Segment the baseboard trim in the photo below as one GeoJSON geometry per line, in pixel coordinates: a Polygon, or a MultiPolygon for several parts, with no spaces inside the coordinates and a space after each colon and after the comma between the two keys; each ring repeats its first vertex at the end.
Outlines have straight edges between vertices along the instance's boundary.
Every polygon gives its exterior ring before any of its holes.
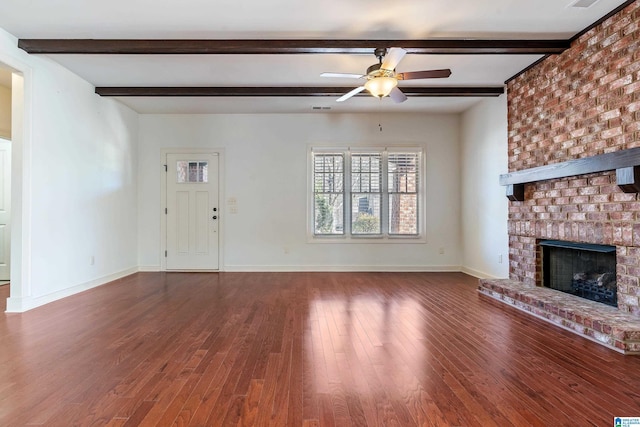
{"type": "Polygon", "coordinates": [[[138,269],[139,272],[157,272],[162,271],[160,266],[158,265],[153,265],[149,266],[140,266],[138,269]]]}
{"type": "Polygon", "coordinates": [[[461,269],[461,272],[477,278],[480,279],[500,279],[501,277],[491,275],[487,273],[481,271],[466,267],[463,266],[461,269]]]}
{"type": "Polygon", "coordinates": [[[61,299],[105,284],[135,273],[139,271],[138,267],[133,267],[108,275],[68,288],[45,295],[37,297],[9,297],[7,300],[6,313],[21,313],[61,299]]]}
{"type": "Polygon", "coordinates": [[[387,266],[381,265],[372,265],[340,266],[336,265],[324,266],[302,266],[298,265],[292,266],[260,265],[225,265],[224,272],[461,272],[461,266],[456,265],[452,266],[447,265],[439,266],[405,266],[391,265],[387,266]]]}

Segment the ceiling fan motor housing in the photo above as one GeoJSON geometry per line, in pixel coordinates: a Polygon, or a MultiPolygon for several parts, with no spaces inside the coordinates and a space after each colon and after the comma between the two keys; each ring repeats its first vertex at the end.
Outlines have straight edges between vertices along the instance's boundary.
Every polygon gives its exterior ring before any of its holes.
{"type": "Polygon", "coordinates": [[[392,70],[388,70],[380,68],[382,64],[378,63],[374,64],[367,68],[367,72],[366,75],[368,78],[383,77],[394,77],[395,75],[394,71],[392,70]]]}
{"type": "Polygon", "coordinates": [[[367,75],[371,75],[371,74],[380,70],[381,65],[380,63],[376,63],[367,68],[367,75]]]}

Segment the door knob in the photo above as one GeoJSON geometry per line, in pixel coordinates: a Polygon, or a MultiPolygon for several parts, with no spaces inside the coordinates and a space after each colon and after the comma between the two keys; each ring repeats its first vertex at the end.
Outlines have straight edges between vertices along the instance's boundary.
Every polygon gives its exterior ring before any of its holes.
{"type": "Polygon", "coordinates": [[[217,212],[217,208],[214,207],[213,210],[213,212],[217,212]]]}
{"type": "Polygon", "coordinates": [[[217,216],[215,215],[211,218],[214,220],[218,219],[217,218],[217,216]]]}

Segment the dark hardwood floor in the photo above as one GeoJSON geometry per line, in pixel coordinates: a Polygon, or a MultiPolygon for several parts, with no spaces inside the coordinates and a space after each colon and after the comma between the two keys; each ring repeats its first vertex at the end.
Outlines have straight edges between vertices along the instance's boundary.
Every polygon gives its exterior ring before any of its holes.
{"type": "Polygon", "coordinates": [[[614,416],[640,416],[640,357],[624,356],[479,295],[476,279],[455,273],[140,273],[22,314],[0,315],[0,425],[95,426],[212,425],[277,426],[612,426],[614,416]]]}

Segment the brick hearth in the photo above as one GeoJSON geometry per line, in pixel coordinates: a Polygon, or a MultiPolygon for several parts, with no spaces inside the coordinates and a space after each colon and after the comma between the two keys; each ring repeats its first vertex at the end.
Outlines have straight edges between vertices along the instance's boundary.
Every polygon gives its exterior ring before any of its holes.
{"type": "Polygon", "coordinates": [[[481,279],[479,289],[481,293],[532,314],[542,319],[602,344],[625,354],[640,354],[640,318],[631,314],[622,312],[616,308],[565,293],[542,287],[524,284],[520,282],[506,279],[481,279]]]}

